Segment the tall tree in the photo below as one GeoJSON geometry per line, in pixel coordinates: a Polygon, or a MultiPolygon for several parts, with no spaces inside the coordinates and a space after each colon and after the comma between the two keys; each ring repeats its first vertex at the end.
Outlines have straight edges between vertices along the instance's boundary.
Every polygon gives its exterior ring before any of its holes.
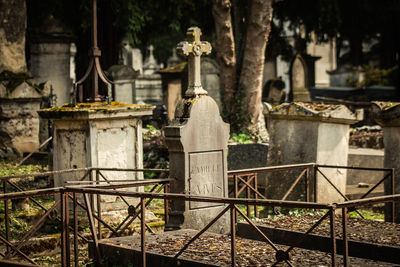
{"type": "MultiPolygon", "coordinates": [[[[236,54],[240,52],[240,48],[235,50],[235,40],[232,29],[231,6],[230,1],[224,0],[213,0],[213,14],[216,28],[217,38],[216,47],[217,57],[222,67],[221,72],[227,71],[221,77],[221,87],[223,91],[226,104],[226,112],[229,114],[237,113],[242,113],[240,116],[244,119],[243,124],[239,121],[240,124],[238,128],[246,128],[256,135],[262,140],[267,141],[268,135],[265,124],[261,99],[262,93],[262,79],[264,64],[266,46],[271,28],[273,10],[272,5],[274,0],[252,0],[247,20],[247,26],[244,41],[243,59],[237,59],[236,54]],[[238,60],[242,64],[237,64],[238,60]]],[[[231,121],[231,123],[238,123],[238,121],[231,121]]]]}

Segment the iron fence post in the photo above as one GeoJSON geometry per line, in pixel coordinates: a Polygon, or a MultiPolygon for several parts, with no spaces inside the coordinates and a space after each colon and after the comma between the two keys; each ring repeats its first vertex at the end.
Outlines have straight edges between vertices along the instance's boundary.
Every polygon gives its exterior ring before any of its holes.
{"type": "MultiPolygon", "coordinates": [[[[391,173],[392,177],[391,178],[391,194],[394,195],[395,193],[395,168],[392,168],[391,173]]],[[[392,221],[393,223],[396,222],[395,217],[396,217],[395,210],[395,201],[392,201],[391,209],[392,217],[392,221]]]]}
{"type": "Polygon", "coordinates": [[[236,266],[236,250],[235,246],[236,230],[236,221],[235,219],[236,209],[234,204],[230,204],[230,217],[231,243],[231,266],[234,267],[236,266]]]}
{"type": "MultiPolygon", "coordinates": [[[[258,177],[257,173],[254,173],[254,187],[256,190],[257,192],[258,190],[258,177]]],[[[254,206],[254,216],[257,217],[258,217],[258,208],[256,204],[254,206]]],[[[256,192],[254,192],[255,199],[257,200],[258,198],[258,196],[256,192]]]]}
{"type": "Polygon", "coordinates": [[[317,173],[318,167],[316,164],[313,166],[313,170],[314,186],[314,202],[317,203],[317,199],[318,201],[317,196],[317,173]]]}
{"type": "MultiPolygon", "coordinates": [[[[250,188],[247,184],[246,187],[246,198],[250,198],[250,188]]],[[[248,203],[247,208],[247,216],[250,217],[251,217],[251,213],[250,206],[248,203]]],[[[247,183],[249,183],[250,179],[250,175],[247,175],[246,178],[247,183]]]]}
{"type": "Polygon", "coordinates": [[[335,208],[333,207],[331,207],[330,212],[330,225],[331,239],[332,249],[331,253],[332,261],[332,267],[336,267],[337,265],[337,257],[336,253],[337,251],[336,246],[336,242],[335,223],[335,208]]]}
{"type": "Polygon", "coordinates": [[[74,244],[74,259],[75,267],[78,267],[79,265],[79,259],[78,240],[78,226],[77,201],[77,196],[75,192],[73,194],[72,192],[73,200],[73,220],[74,244]]]}
{"type": "Polygon", "coordinates": [[[67,244],[66,237],[66,209],[65,192],[63,191],[61,191],[61,196],[60,194],[61,202],[61,265],[64,267],[68,266],[67,265],[67,261],[66,256],[67,258],[66,248],[67,244]]]}
{"type": "MultiPolygon", "coordinates": [[[[166,197],[164,200],[164,217],[165,225],[167,225],[169,220],[169,213],[168,215],[169,205],[168,200],[166,197]]],[[[165,183],[167,184],[164,184],[164,193],[169,193],[169,184],[165,183]]]]}
{"type": "Polygon", "coordinates": [[[145,242],[146,244],[145,229],[145,198],[141,197],[140,199],[141,213],[141,246],[142,262],[142,266],[145,267],[146,265],[146,247],[145,242]]]}
{"type": "Polygon", "coordinates": [[[348,238],[347,234],[348,230],[347,219],[347,208],[345,207],[343,208],[342,209],[342,226],[343,244],[343,263],[344,267],[350,266],[349,263],[349,257],[348,242],[348,238]]]}
{"type": "Polygon", "coordinates": [[[305,180],[305,201],[308,202],[310,201],[309,196],[309,181],[310,169],[308,168],[306,169],[305,180]]]}
{"type": "MultiPolygon", "coordinates": [[[[237,175],[235,175],[233,176],[234,180],[234,198],[238,198],[238,184],[237,175]]],[[[235,221],[239,220],[238,219],[237,213],[235,209],[235,221]]]]}
{"type": "MultiPolygon", "coordinates": [[[[101,212],[101,195],[99,194],[97,195],[96,196],[97,206],[97,210],[98,218],[101,219],[102,219],[101,212]]],[[[98,238],[101,239],[102,237],[101,233],[102,229],[102,223],[101,225],[100,220],[97,220],[98,232],[98,238]]],[[[100,184],[100,177],[99,172],[100,172],[97,168],[96,171],[96,184],[100,184]]]]}
{"type": "MultiPolygon", "coordinates": [[[[5,218],[4,216],[5,230],[5,237],[8,242],[10,241],[10,236],[9,219],[9,214],[8,199],[4,200],[4,212],[5,218]]],[[[3,191],[5,195],[7,192],[7,183],[5,180],[3,183],[3,191]]],[[[8,245],[6,243],[6,252],[9,253],[9,249],[10,249],[8,245]]]]}

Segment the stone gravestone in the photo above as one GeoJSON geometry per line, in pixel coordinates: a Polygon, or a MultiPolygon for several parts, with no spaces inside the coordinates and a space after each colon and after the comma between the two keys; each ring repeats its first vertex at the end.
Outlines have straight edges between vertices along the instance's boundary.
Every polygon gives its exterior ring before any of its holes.
{"type": "MultiPolygon", "coordinates": [[[[43,95],[33,88],[28,82],[24,82],[19,85],[11,92],[7,94],[7,88],[2,81],[0,85],[0,158],[11,158],[17,156],[22,156],[24,152],[34,152],[39,146],[39,118],[36,111],[40,109],[40,107],[43,95]]],[[[48,93],[48,90],[44,90],[43,94],[48,93]]],[[[47,83],[46,88],[50,87],[47,83]]]]}
{"type": "MultiPolygon", "coordinates": [[[[207,42],[200,42],[201,31],[198,27],[188,28],[187,35],[188,41],[179,43],[177,49],[180,54],[188,57],[188,88],[183,99],[178,104],[175,113],[175,117],[171,124],[164,129],[166,140],[170,155],[170,176],[176,179],[171,185],[171,192],[176,193],[220,197],[227,197],[227,164],[226,157],[229,134],[229,125],[223,122],[216,103],[202,87],[200,72],[200,55],[211,53],[211,45],[207,42]]],[[[165,228],[171,230],[186,228],[201,229],[207,224],[224,208],[222,204],[194,202],[174,201],[171,206],[170,219],[165,228]]],[[[225,233],[229,231],[229,217],[224,215],[209,229],[214,232],[225,233]]]]}
{"type": "Polygon", "coordinates": [[[130,67],[126,65],[112,65],[107,71],[111,76],[114,83],[114,97],[115,101],[124,103],[128,104],[132,104],[136,103],[136,97],[134,85],[135,80],[139,74],[138,70],[136,71],[130,67]]]}
{"type": "Polygon", "coordinates": [[[134,48],[132,48],[129,44],[125,43],[123,47],[121,53],[122,51],[122,58],[123,64],[132,67],[135,71],[139,71],[140,74],[144,73],[143,72],[143,58],[140,49],[134,48]]]}
{"type": "Polygon", "coordinates": [[[202,72],[201,81],[203,86],[207,89],[209,96],[210,96],[215,100],[218,105],[219,109],[222,109],[220,94],[220,86],[219,71],[219,67],[216,61],[210,58],[204,58],[202,59],[201,60],[201,66],[202,72]]]}
{"type": "MultiPolygon", "coordinates": [[[[314,162],[318,164],[343,166],[347,165],[347,160],[349,145],[349,125],[362,121],[363,115],[362,110],[353,111],[343,105],[332,105],[313,103],[285,103],[277,106],[265,113],[267,120],[268,130],[270,134],[270,147],[268,153],[268,166],[273,166],[314,162]]],[[[263,176],[267,178],[259,178],[259,185],[265,188],[266,197],[272,199],[281,199],[289,188],[298,174],[289,171],[284,173],[273,173],[263,176]]],[[[317,174],[317,202],[324,203],[342,202],[343,198],[335,190],[322,176],[317,174]]],[[[346,169],[322,169],[323,173],[345,194],[346,184],[346,169]]],[[[288,198],[290,200],[304,200],[304,187],[299,184],[288,198]]],[[[304,180],[300,182],[304,184],[304,180]]]]}
{"type": "MultiPolygon", "coordinates": [[[[398,177],[400,177],[400,154],[398,149],[400,145],[400,104],[387,103],[383,102],[376,102],[372,107],[372,113],[377,123],[383,127],[384,141],[384,168],[395,168],[395,174],[394,194],[400,194],[400,181],[398,177]]],[[[392,203],[385,204],[385,220],[390,222],[395,215],[395,222],[400,224],[400,204],[398,201],[395,205],[395,214],[392,215],[391,207],[392,203]]],[[[390,179],[385,179],[384,185],[385,195],[392,194],[392,185],[390,179]]]]}
{"type": "Polygon", "coordinates": [[[307,89],[308,84],[307,79],[307,69],[306,64],[303,58],[299,55],[297,55],[293,61],[290,70],[290,74],[291,94],[294,102],[295,101],[306,102],[310,102],[311,100],[309,91],[307,89]]]}
{"type": "Polygon", "coordinates": [[[149,52],[148,57],[145,59],[143,67],[143,74],[138,77],[135,82],[136,96],[136,101],[139,103],[145,102],[144,103],[158,104],[162,103],[163,98],[162,89],[161,79],[161,75],[155,72],[160,68],[153,54],[154,47],[151,44],[148,48],[149,52]]]}
{"type": "Polygon", "coordinates": [[[70,102],[70,97],[72,90],[72,80],[70,76],[71,60],[71,45],[73,38],[72,34],[66,30],[60,22],[56,20],[51,15],[45,22],[46,26],[32,30],[32,37],[30,65],[30,70],[34,78],[36,83],[40,83],[50,81],[54,90],[54,94],[56,95],[56,101],[55,105],[62,105],[70,102]]]}

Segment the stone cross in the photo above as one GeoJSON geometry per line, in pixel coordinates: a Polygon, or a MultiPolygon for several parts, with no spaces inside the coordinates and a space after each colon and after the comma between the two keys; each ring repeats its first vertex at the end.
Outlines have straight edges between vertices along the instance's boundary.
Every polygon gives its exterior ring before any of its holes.
{"type": "Polygon", "coordinates": [[[209,42],[200,41],[201,32],[200,28],[196,27],[190,27],[186,33],[187,41],[180,42],[177,47],[178,53],[183,56],[188,56],[188,88],[185,93],[185,96],[190,97],[194,97],[198,95],[206,95],[209,93],[202,88],[201,81],[200,73],[201,71],[200,58],[203,53],[207,55],[211,53],[211,46],[209,42]]]}

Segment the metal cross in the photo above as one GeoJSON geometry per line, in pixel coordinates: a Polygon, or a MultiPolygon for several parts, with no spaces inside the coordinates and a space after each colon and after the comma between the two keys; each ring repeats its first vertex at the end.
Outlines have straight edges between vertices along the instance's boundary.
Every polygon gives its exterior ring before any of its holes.
{"type": "Polygon", "coordinates": [[[185,93],[185,96],[190,97],[201,95],[206,95],[209,93],[202,88],[200,75],[201,71],[200,58],[203,53],[207,55],[211,53],[211,46],[209,42],[200,41],[201,32],[200,28],[196,27],[190,27],[187,31],[186,35],[187,41],[180,42],[177,47],[177,51],[180,55],[184,56],[188,56],[188,87],[185,93]]]}

